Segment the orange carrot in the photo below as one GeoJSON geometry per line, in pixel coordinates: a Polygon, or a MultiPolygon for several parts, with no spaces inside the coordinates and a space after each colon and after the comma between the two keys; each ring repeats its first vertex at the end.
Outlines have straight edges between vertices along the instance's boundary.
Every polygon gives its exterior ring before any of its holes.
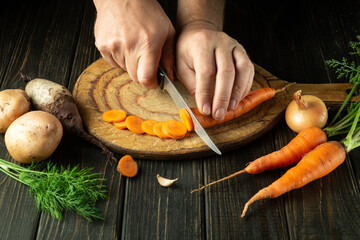
{"type": "Polygon", "coordinates": [[[194,128],[193,122],[190,115],[186,109],[179,109],[179,113],[181,120],[186,127],[188,131],[192,131],[194,128]]]}
{"type": "Polygon", "coordinates": [[[127,129],[127,126],[125,121],[121,121],[123,122],[113,122],[113,125],[117,128],[122,130],[123,129],[127,129]]]}
{"type": "Polygon", "coordinates": [[[124,155],[120,160],[117,167],[117,171],[121,174],[127,177],[133,177],[137,175],[138,169],[137,163],[134,160],[130,155],[124,155]]]}
{"type": "Polygon", "coordinates": [[[259,158],[248,164],[246,168],[221,179],[210,183],[198,189],[193,190],[192,192],[200,191],[205,188],[220,182],[234,177],[243,173],[256,174],[260,173],[267,170],[279,168],[289,166],[298,162],[299,162],[304,155],[312,150],[317,146],[327,141],[327,137],[324,131],[316,127],[312,127],[302,131],[285,146],[281,149],[259,158]]]}
{"type": "Polygon", "coordinates": [[[102,117],[104,121],[109,122],[119,122],[124,121],[127,116],[126,112],[122,110],[118,109],[114,109],[110,110],[103,112],[102,117]]]}
{"type": "Polygon", "coordinates": [[[224,120],[220,121],[213,119],[211,115],[206,116],[201,114],[197,108],[190,108],[199,121],[201,125],[205,128],[213,126],[224,122],[229,121],[242,115],[248,112],[260,104],[274,97],[278,93],[283,91],[289,86],[293,84],[291,83],[280,89],[275,90],[274,88],[268,87],[257,89],[251,92],[241,101],[239,103],[237,108],[233,110],[227,111],[224,120]]]}
{"type": "Polygon", "coordinates": [[[131,131],[137,134],[143,134],[144,132],[141,127],[143,121],[142,120],[142,119],[136,116],[128,116],[125,121],[127,128],[131,131]]]}
{"type": "Polygon", "coordinates": [[[153,127],[157,121],[151,120],[145,120],[147,121],[143,121],[141,127],[144,132],[150,135],[156,136],[156,132],[155,134],[153,127]]]}
{"type": "Polygon", "coordinates": [[[280,178],[269,186],[261,190],[252,197],[245,205],[241,217],[244,217],[249,205],[258,200],[269,198],[275,198],[285,193],[303,186],[328,174],[335,169],[342,163],[344,162],[346,156],[346,152],[343,146],[339,142],[332,141],[321,144],[304,156],[304,157],[297,165],[290,169],[280,178]]]}
{"type": "Polygon", "coordinates": [[[179,139],[183,138],[186,134],[187,133],[187,129],[183,123],[175,120],[166,120],[162,125],[162,131],[171,138],[175,139],[179,139]]]}
{"type": "Polygon", "coordinates": [[[163,130],[162,126],[163,122],[158,122],[154,124],[153,129],[155,133],[158,137],[166,139],[169,138],[171,138],[163,132],[163,130]]]}

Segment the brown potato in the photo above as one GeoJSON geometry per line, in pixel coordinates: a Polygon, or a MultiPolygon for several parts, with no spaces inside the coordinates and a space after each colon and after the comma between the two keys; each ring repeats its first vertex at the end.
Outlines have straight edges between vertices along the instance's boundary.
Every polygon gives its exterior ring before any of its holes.
{"type": "Polygon", "coordinates": [[[0,133],[5,133],[8,128],[13,121],[22,115],[30,110],[30,100],[27,94],[24,90],[18,89],[7,89],[0,92],[0,133]]]}
{"type": "Polygon", "coordinates": [[[22,163],[38,162],[47,158],[54,152],[61,140],[63,133],[63,129],[59,120],[52,114],[42,111],[32,111],[27,113],[26,113],[15,120],[9,127],[5,134],[5,144],[9,153],[13,158],[15,160],[22,163]]]}

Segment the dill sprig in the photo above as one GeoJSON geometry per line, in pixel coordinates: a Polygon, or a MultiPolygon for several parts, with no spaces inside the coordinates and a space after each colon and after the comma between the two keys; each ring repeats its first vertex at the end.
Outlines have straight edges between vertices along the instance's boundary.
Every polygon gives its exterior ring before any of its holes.
{"type": "Polygon", "coordinates": [[[72,168],[70,166],[57,168],[57,166],[48,161],[43,171],[39,169],[43,167],[43,163],[32,164],[28,168],[0,159],[0,171],[28,186],[30,192],[35,198],[38,209],[43,210],[52,216],[58,219],[62,219],[62,211],[68,209],[76,212],[91,222],[91,218],[101,219],[103,218],[98,210],[95,206],[95,202],[99,199],[105,199],[107,195],[103,184],[104,178],[100,178],[100,173],[92,173],[92,168],[80,168],[76,166],[72,168]]]}
{"type": "MultiPolygon", "coordinates": [[[[360,65],[356,66],[355,62],[351,60],[351,62],[344,57],[343,57],[341,61],[335,60],[336,59],[327,60],[326,62],[330,67],[335,68],[336,68],[335,73],[337,74],[337,78],[339,79],[341,78],[345,78],[349,79],[349,83],[353,83],[353,87],[349,93],[346,99],[332,120],[329,125],[333,125],[353,95],[355,90],[357,89],[359,84],[360,84],[360,65]]],[[[350,46],[352,50],[353,51],[348,54],[353,55],[359,55],[360,57],[360,36],[357,36],[357,41],[352,41],[350,42],[350,46]]]]}

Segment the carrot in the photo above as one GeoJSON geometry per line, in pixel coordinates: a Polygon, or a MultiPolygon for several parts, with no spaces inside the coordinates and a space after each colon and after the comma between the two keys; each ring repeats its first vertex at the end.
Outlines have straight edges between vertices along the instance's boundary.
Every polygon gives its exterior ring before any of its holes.
{"type": "Polygon", "coordinates": [[[256,174],[260,173],[267,170],[279,168],[289,166],[296,163],[301,160],[304,155],[312,150],[317,146],[327,141],[327,137],[324,131],[316,127],[312,127],[302,131],[285,146],[279,150],[271,153],[267,155],[261,157],[248,164],[246,168],[221,179],[210,183],[198,189],[193,190],[192,192],[200,191],[205,188],[220,182],[234,177],[243,173],[256,174]]]}
{"type": "Polygon", "coordinates": [[[157,121],[151,120],[145,120],[147,121],[143,121],[141,127],[144,132],[150,135],[156,136],[156,132],[155,134],[153,127],[157,121]]]}
{"type": "Polygon", "coordinates": [[[127,129],[127,126],[125,121],[121,121],[123,122],[113,122],[113,125],[117,128],[123,130],[123,129],[127,129]]]}
{"type": "Polygon", "coordinates": [[[122,110],[118,109],[113,109],[111,110],[110,110],[103,112],[102,117],[104,121],[113,123],[114,122],[120,122],[125,120],[127,116],[126,112],[122,110]]]}
{"type": "Polygon", "coordinates": [[[125,121],[127,128],[132,132],[138,134],[143,134],[144,132],[141,127],[143,121],[142,120],[142,119],[136,116],[128,116],[125,121]]]}
{"type": "Polygon", "coordinates": [[[117,171],[121,174],[127,177],[133,177],[137,175],[138,171],[138,165],[130,155],[124,155],[120,160],[117,167],[117,171]]]}
{"type": "Polygon", "coordinates": [[[186,127],[188,131],[192,131],[194,128],[193,122],[190,115],[186,109],[179,109],[179,113],[181,120],[186,127]]]}
{"type": "Polygon", "coordinates": [[[204,128],[207,128],[224,122],[229,121],[242,115],[248,112],[253,109],[260,104],[274,97],[278,93],[283,91],[289,86],[294,83],[291,83],[280,89],[276,89],[269,87],[260,88],[255,90],[251,92],[241,101],[239,103],[237,108],[233,110],[227,111],[224,120],[218,121],[213,119],[211,115],[206,116],[201,114],[197,108],[190,108],[200,123],[204,128]]]}
{"type": "Polygon", "coordinates": [[[154,124],[153,129],[155,133],[158,137],[166,139],[169,138],[171,138],[163,132],[163,130],[162,126],[163,122],[158,122],[154,124]]]}
{"type": "Polygon", "coordinates": [[[175,120],[166,120],[162,125],[162,131],[171,138],[175,139],[179,139],[183,138],[186,134],[187,133],[187,129],[183,123],[175,120]]]}
{"type": "Polygon", "coordinates": [[[281,177],[269,186],[261,190],[252,197],[245,205],[241,217],[244,217],[249,206],[249,205],[258,200],[269,198],[275,198],[285,193],[303,186],[328,174],[335,169],[342,163],[344,162],[346,156],[346,152],[343,146],[338,141],[332,141],[321,144],[304,156],[304,157],[297,165],[290,169],[281,177]]]}

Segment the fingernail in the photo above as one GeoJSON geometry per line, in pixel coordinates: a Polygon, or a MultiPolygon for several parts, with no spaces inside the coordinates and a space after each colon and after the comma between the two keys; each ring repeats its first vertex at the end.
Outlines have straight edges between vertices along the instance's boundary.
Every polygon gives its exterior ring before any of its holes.
{"type": "Polygon", "coordinates": [[[210,104],[209,103],[205,103],[202,108],[202,113],[205,115],[210,115],[211,111],[210,104]]]}
{"type": "Polygon", "coordinates": [[[237,104],[236,100],[231,100],[229,104],[229,108],[230,110],[234,110],[236,108],[236,104],[237,104]]]}
{"type": "Polygon", "coordinates": [[[225,109],[223,108],[218,108],[215,113],[215,116],[214,117],[218,120],[223,120],[225,116],[225,109]]]}

